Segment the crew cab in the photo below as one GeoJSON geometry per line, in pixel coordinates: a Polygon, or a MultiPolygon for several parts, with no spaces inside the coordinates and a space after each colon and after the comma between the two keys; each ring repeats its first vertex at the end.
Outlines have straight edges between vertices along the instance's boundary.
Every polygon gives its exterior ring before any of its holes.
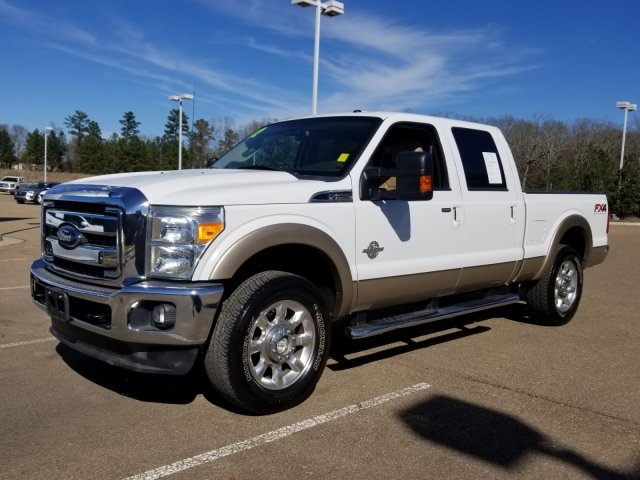
{"type": "Polygon", "coordinates": [[[0,192],[8,193],[13,194],[18,186],[22,184],[26,181],[24,177],[16,176],[4,176],[0,181],[0,192]]]}
{"type": "Polygon", "coordinates": [[[51,315],[51,332],[65,345],[116,366],[142,372],[184,374],[202,361],[211,384],[222,397],[250,413],[267,413],[293,406],[311,394],[329,356],[331,334],[343,331],[355,340],[405,327],[524,301],[531,317],[542,323],[561,326],[575,316],[583,290],[583,269],[603,262],[608,251],[608,203],[601,194],[524,194],[511,151],[500,130],[488,125],[413,114],[359,112],[290,120],[268,125],[254,132],[207,169],[118,174],[84,179],[56,186],[45,194],[42,206],[42,256],[31,265],[32,300],[51,315]]]}

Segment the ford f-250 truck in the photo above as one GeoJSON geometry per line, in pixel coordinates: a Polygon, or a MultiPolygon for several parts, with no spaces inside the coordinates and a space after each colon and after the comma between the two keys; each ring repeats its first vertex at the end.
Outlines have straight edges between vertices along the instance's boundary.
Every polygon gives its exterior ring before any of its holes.
{"type": "Polygon", "coordinates": [[[42,255],[31,267],[32,299],[51,315],[51,331],[63,344],[90,356],[133,371],[184,374],[200,360],[216,392],[239,408],[259,414],[287,408],[305,399],[313,390],[328,357],[333,322],[341,321],[352,338],[366,337],[417,324],[523,301],[533,319],[558,326],[573,318],[583,290],[583,268],[603,262],[608,250],[608,212],[606,196],[594,194],[523,194],[512,154],[500,130],[491,126],[413,114],[357,113],[310,117],[274,123],[256,131],[214,163],[210,169],[117,174],[84,179],[56,186],[47,192],[42,207],[42,255]]]}

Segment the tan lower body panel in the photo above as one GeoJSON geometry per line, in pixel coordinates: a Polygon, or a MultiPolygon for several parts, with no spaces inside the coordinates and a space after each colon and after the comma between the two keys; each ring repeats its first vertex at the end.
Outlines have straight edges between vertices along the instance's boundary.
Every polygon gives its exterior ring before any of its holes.
{"type": "Polygon", "coordinates": [[[465,292],[483,288],[504,285],[512,276],[517,262],[506,263],[432,272],[387,278],[372,279],[359,282],[357,296],[357,310],[367,310],[387,307],[394,305],[405,304],[427,300],[431,298],[465,292]]]}

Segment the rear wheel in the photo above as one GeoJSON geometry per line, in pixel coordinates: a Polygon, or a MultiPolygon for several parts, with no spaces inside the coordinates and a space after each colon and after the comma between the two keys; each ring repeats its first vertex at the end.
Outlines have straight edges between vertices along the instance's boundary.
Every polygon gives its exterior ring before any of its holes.
{"type": "Polygon", "coordinates": [[[214,389],[229,401],[246,411],[262,414],[286,409],[302,401],[312,393],[328,358],[330,329],[325,323],[326,315],[320,294],[310,282],[299,276],[277,271],[266,271],[253,276],[238,287],[224,303],[213,332],[205,358],[205,369],[214,389]]]}
{"type": "Polygon", "coordinates": [[[526,297],[529,310],[533,319],[542,324],[551,325],[562,325],[568,323],[576,313],[581,297],[583,285],[583,272],[581,259],[576,250],[568,246],[562,246],[558,252],[555,260],[547,275],[528,288],[526,297]]]}

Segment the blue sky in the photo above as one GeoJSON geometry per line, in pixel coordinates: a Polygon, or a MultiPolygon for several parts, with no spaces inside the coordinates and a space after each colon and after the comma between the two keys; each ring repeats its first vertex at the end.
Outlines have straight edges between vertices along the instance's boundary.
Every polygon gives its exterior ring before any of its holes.
{"type": "MultiPolygon", "coordinates": [[[[168,100],[168,95],[196,91],[196,103],[185,102],[186,114],[220,123],[227,117],[238,125],[262,118],[282,118],[310,114],[313,58],[314,9],[294,7],[289,0],[184,0],[178,3],[160,0],[72,0],[66,1],[0,0],[0,123],[23,125],[29,130],[51,125],[64,128],[64,118],[80,109],[98,122],[105,136],[118,131],[123,112],[133,110],[145,136],[162,135],[169,110],[177,105],[168,100]]],[[[507,115],[523,119],[550,118],[569,122],[584,118],[622,123],[622,112],[615,109],[617,99],[640,103],[640,3],[636,0],[597,1],[539,0],[534,2],[458,0],[439,2],[428,0],[345,0],[345,16],[322,17],[318,113],[354,110],[394,110],[484,118],[507,115]]]]}

